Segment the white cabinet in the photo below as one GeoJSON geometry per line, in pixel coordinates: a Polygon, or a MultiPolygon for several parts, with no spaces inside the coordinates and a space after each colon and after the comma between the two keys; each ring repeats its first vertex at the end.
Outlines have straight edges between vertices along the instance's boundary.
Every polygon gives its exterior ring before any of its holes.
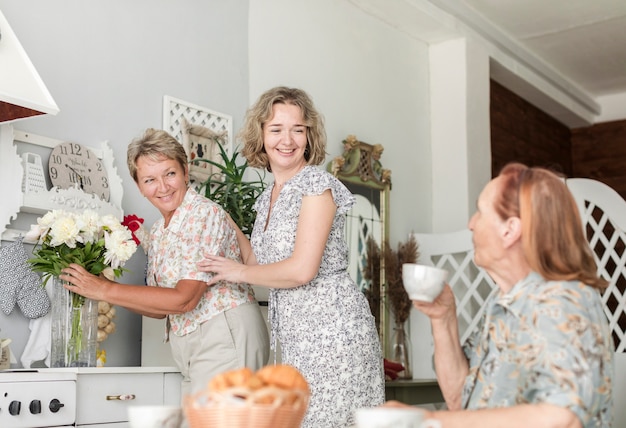
{"type": "Polygon", "coordinates": [[[13,428],[74,426],[87,427],[128,427],[128,408],[137,405],[168,405],[181,406],[181,387],[182,376],[175,367],[109,367],[103,368],[93,367],[91,368],[48,368],[36,370],[13,370],[0,374],[0,427],[15,427],[13,428]]]}
{"type": "Polygon", "coordinates": [[[142,405],[180,405],[181,401],[180,385],[182,377],[176,368],[117,367],[119,368],[78,368],[76,386],[76,426],[86,427],[92,426],[104,427],[108,426],[123,427],[127,426],[128,418],[127,411],[129,406],[142,405]]]}

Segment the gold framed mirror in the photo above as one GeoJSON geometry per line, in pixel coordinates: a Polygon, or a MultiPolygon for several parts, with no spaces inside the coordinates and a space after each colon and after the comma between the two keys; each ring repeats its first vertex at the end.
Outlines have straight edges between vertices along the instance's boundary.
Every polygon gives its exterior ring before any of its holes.
{"type": "Polygon", "coordinates": [[[391,171],[383,168],[380,159],[384,150],[383,146],[379,144],[372,145],[358,140],[353,134],[342,141],[344,149],[342,155],[335,158],[327,165],[327,169],[341,181],[356,197],[356,204],[346,215],[346,239],[349,249],[349,273],[367,298],[376,321],[382,348],[385,354],[388,312],[384,259],[385,244],[389,234],[389,193],[391,189],[391,171]]]}

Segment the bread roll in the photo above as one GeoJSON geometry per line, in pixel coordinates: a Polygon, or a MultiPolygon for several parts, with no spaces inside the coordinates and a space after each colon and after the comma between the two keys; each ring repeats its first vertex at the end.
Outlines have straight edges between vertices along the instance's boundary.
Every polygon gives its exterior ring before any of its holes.
{"type": "Polygon", "coordinates": [[[287,365],[273,365],[263,367],[255,373],[249,368],[243,368],[224,372],[213,377],[208,384],[208,395],[214,400],[220,402],[228,397],[246,400],[251,403],[260,404],[295,405],[299,403],[306,403],[310,394],[308,383],[299,371],[294,367],[287,365]]]}
{"type": "Polygon", "coordinates": [[[219,392],[232,387],[238,387],[245,386],[250,378],[254,375],[251,369],[245,367],[243,368],[224,372],[213,377],[208,384],[208,389],[213,392],[219,392]]]}
{"type": "Polygon", "coordinates": [[[299,390],[309,392],[309,387],[307,381],[297,369],[289,365],[269,365],[264,367],[257,371],[256,375],[266,384],[276,386],[280,388],[291,390],[299,390]]]}

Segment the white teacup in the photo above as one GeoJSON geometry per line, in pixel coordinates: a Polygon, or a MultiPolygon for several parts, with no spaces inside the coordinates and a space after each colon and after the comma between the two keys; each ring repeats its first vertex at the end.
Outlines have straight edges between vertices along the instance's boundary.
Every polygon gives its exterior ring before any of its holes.
{"type": "Polygon", "coordinates": [[[410,299],[428,302],[432,302],[443,290],[448,274],[446,270],[441,269],[430,266],[408,263],[402,265],[402,277],[404,287],[410,299]]]}
{"type": "Polygon", "coordinates": [[[182,408],[178,406],[158,405],[144,405],[140,406],[129,406],[128,409],[129,424],[131,428],[180,428],[183,418],[182,408]]]}
{"type": "Polygon", "coordinates": [[[363,408],[355,410],[355,416],[356,428],[441,428],[441,423],[437,420],[425,418],[425,413],[422,409],[408,407],[404,408],[388,407],[375,407],[371,408],[363,408]]]}

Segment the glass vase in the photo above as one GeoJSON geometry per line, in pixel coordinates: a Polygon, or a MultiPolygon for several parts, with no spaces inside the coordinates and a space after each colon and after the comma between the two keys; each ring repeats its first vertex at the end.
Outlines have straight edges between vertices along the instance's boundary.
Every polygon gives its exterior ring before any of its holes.
{"type": "Polygon", "coordinates": [[[409,337],[406,333],[404,324],[400,325],[396,325],[394,328],[394,333],[392,339],[392,352],[391,359],[404,367],[404,370],[398,372],[398,379],[412,379],[411,364],[411,345],[409,337]]]}
{"type": "Polygon", "coordinates": [[[85,298],[64,288],[64,282],[57,277],[53,277],[49,280],[52,281],[51,340],[51,367],[96,367],[96,359],[98,323],[98,302],[94,300],[85,298]]]}

